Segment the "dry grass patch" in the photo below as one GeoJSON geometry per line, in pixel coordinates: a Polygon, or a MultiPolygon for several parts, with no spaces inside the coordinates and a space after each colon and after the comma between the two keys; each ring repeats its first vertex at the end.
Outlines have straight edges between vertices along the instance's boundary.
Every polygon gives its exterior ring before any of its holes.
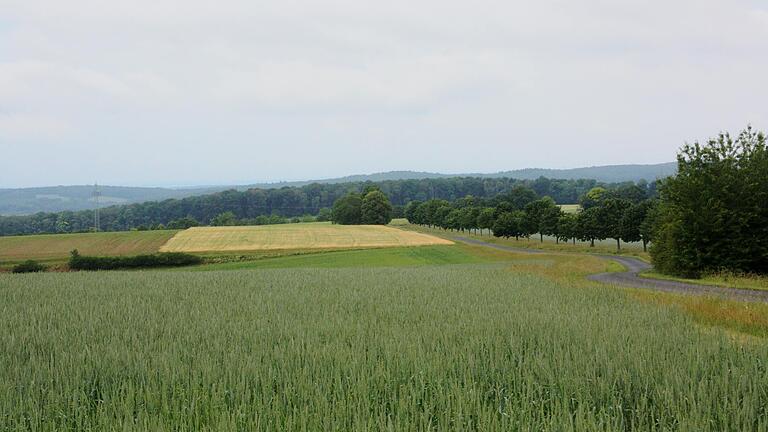
{"type": "Polygon", "coordinates": [[[308,223],[302,224],[232,227],[197,227],[180,232],[166,243],[160,250],[166,252],[254,251],[302,249],[303,250],[417,246],[454,244],[450,241],[426,234],[385,226],[363,225],[355,226],[324,223],[308,223]]]}

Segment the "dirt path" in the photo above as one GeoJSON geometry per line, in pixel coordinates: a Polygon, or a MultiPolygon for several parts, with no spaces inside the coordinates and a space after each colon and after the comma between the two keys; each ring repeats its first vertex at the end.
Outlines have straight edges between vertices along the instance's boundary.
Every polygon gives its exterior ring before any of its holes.
{"type": "MultiPolygon", "coordinates": [[[[594,274],[587,276],[589,280],[635,288],[648,289],[680,294],[714,296],[744,301],[768,303],[768,291],[731,288],[694,284],[656,279],[645,278],[638,276],[639,272],[650,269],[651,265],[637,258],[623,256],[597,255],[601,258],[611,260],[624,266],[628,270],[624,272],[594,274]]],[[[453,239],[469,244],[488,247],[501,250],[522,253],[536,254],[547,253],[547,251],[514,247],[489,243],[475,239],[457,236],[453,239]]]]}

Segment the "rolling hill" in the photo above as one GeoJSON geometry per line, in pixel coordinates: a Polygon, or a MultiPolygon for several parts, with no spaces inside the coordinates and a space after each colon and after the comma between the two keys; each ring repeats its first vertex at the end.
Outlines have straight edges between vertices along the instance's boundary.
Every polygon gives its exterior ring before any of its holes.
{"type": "MultiPolygon", "coordinates": [[[[101,201],[103,205],[129,204],[170,199],[177,199],[232,189],[245,190],[254,188],[261,189],[275,189],[285,187],[300,187],[314,183],[331,184],[354,182],[397,180],[449,178],[453,177],[510,178],[525,180],[532,180],[541,177],[553,179],[594,179],[600,182],[613,183],[644,179],[650,181],[672,175],[676,172],[676,162],[648,165],[616,165],[576,168],[572,169],[554,169],[532,168],[494,173],[474,173],[450,174],[410,171],[396,171],[316,180],[251,184],[247,185],[219,185],[183,188],[100,186],[102,196],[101,201]]],[[[0,189],[0,215],[22,215],[45,212],[74,211],[92,209],[94,205],[92,197],[93,185],[77,185],[10,189],[0,189]]]]}

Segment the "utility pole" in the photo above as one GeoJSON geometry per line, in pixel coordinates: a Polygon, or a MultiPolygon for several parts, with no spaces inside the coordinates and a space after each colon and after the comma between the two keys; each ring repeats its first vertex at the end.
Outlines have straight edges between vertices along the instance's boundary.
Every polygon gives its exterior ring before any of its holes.
{"type": "Polygon", "coordinates": [[[94,185],[94,190],[92,195],[95,204],[94,217],[94,232],[100,232],[100,199],[101,193],[98,187],[97,181],[94,185]]]}

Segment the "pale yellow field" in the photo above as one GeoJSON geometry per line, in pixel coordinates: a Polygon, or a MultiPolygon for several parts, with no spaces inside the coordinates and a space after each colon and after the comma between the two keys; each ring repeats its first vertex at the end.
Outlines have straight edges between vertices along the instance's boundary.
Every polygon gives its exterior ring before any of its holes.
{"type": "Polygon", "coordinates": [[[160,252],[201,252],[278,250],[337,249],[371,247],[392,247],[438,245],[448,245],[454,242],[426,234],[403,230],[387,226],[367,225],[333,225],[329,223],[303,223],[278,225],[231,227],[196,227],[180,232],[160,248],[160,252]]]}

